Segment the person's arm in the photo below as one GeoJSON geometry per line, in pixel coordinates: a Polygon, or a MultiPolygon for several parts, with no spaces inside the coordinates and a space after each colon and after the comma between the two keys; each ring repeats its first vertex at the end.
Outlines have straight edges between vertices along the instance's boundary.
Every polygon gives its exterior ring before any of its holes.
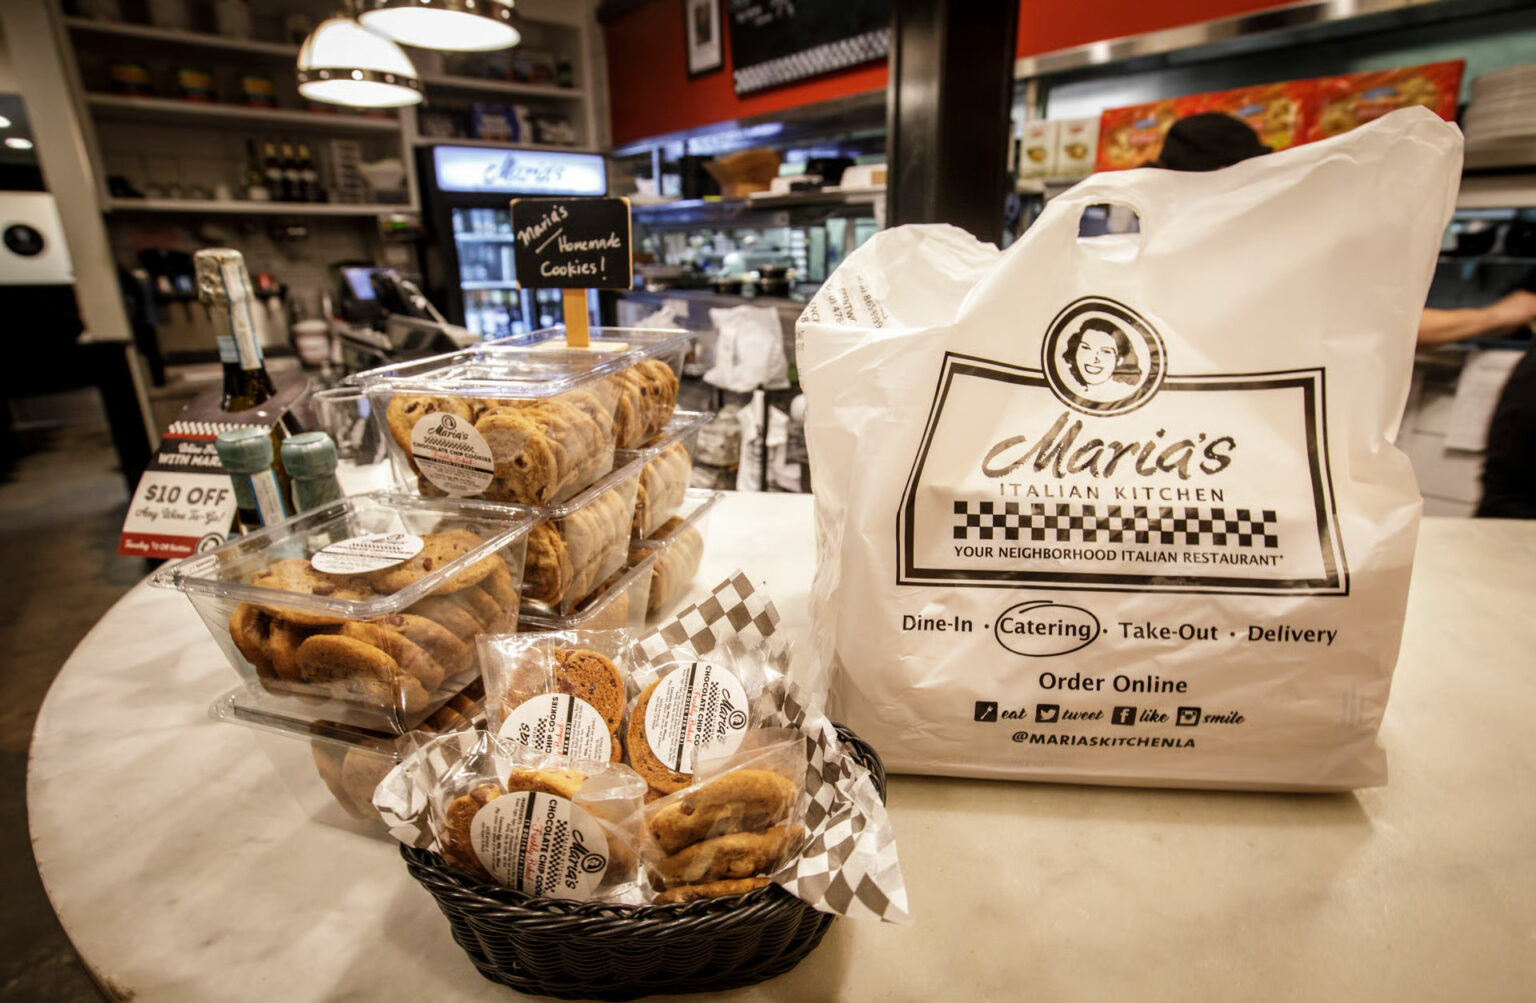
{"type": "Polygon", "coordinates": [[[1517,289],[1489,306],[1481,308],[1449,310],[1426,308],[1422,311],[1417,340],[1418,348],[1432,348],[1485,334],[1508,332],[1536,322],[1536,293],[1517,289]]]}

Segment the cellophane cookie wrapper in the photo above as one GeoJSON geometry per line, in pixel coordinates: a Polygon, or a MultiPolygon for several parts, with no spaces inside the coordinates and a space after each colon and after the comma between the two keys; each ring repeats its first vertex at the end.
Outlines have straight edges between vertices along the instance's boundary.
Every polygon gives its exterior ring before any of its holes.
{"type": "Polygon", "coordinates": [[[379,784],[373,803],[400,841],[440,853],[450,866],[477,880],[541,897],[640,905],[650,896],[640,867],[644,836],[642,806],[646,785],[629,768],[607,762],[553,755],[502,741],[487,731],[454,733],[424,742],[379,784]]]}
{"type": "Polygon", "coordinates": [[[748,732],[741,745],[730,753],[707,746],[696,752],[692,785],[646,805],[648,871],[659,902],[683,901],[742,892],[769,883],[769,877],[797,854],[806,833],[800,811],[807,766],[807,736],[791,728],[761,727],[748,732]]]}
{"type": "Polygon", "coordinates": [[[486,708],[490,729],[507,741],[565,755],[619,761],[623,752],[619,737],[626,706],[634,691],[627,668],[635,635],[623,630],[563,630],[481,635],[478,643],[487,696],[486,708]]]}
{"type": "Polygon", "coordinates": [[[1424,108],[1405,108],[1337,136],[1199,174],[1153,169],[1099,173],[1052,200],[1019,239],[1002,252],[949,225],[884,229],[842,261],[797,321],[797,351],[815,496],[818,563],[810,600],[816,665],[830,677],[829,712],[880,751],[890,772],[1082,783],[1239,789],[1342,790],[1386,783],[1386,756],[1378,738],[1402,635],[1422,503],[1409,459],[1393,445],[1411,384],[1417,329],[1460,178],[1460,132],[1424,108]],[[1137,231],[1082,237],[1084,213],[1104,204],[1135,213],[1137,231]]]}
{"type": "Polygon", "coordinates": [[[780,636],[755,630],[750,634],[727,632],[709,635],[706,654],[687,642],[664,651],[646,651],[631,669],[637,693],[628,708],[624,735],[625,759],[651,785],[653,799],[674,793],[694,783],[695,761],[701,754],[729,755],[735,752],[781,703],[789,654],[780,636]]]}
{"type": "MultiPolygon", "coordinates": [[[[796,814],[805,830],[799,852],[770,875],[772,881],[817,909],[828,913],[900,923],[911,922],[895,837],[885,806],[870,771],[845,751],[833,726],[816,702],[781,673],[765,689],[768,705],[757,724],[763,729],[791,729],[805,739],[805,773],[796,814]]],[[[760,647],[771,654],[766,663],[787,667],[790,653],[777,631],[780,616],[768,596],[756,590],[749,576],[738,570],[711,591],[709,598],[684,609],[641,639],[633,672],[637,685],[655,676],[657,664],[666,664],[685,651],[704,658],[716,651],[760,647]]],[[[700,765],[708,769],[711,759],[707,749],[700,765]]]]}

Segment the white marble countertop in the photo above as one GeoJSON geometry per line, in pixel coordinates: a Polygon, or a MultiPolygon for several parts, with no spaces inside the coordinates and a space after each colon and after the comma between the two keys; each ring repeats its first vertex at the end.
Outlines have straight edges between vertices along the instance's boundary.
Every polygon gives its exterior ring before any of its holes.
{"type": "MultiPolygon", "coordinates": [[[[736,1000],[1138,999],[1530,999],[1536,985],[1536,637],[1536,523],[1428,519],[1423,524],[1403,652],[1381,737],[1390,757],[1390,785],[1350,795],[1291,795],[1122,789],[893,777],[889,798],[915,921],[907,928],[839,919],[816,951],[784,977],[724,996],[736,1000]]],[[[39,716],[29,775],[30,826],[41,875],[66,929],[100,982],[124,1000],[268,1000],[503,999],[517,994],[480,978],[429,897],[407,874],[394,846],[308,821],[247,730],[209,721],[206,706],[237,680],[183,596],[137,586],[79,645],[53,686],[39,716]]],[[[700,588],[741,566],[771,592],[792,632],[805,633],[813,550],[809,497],[730,495],[716,512],[700,588]]]]}

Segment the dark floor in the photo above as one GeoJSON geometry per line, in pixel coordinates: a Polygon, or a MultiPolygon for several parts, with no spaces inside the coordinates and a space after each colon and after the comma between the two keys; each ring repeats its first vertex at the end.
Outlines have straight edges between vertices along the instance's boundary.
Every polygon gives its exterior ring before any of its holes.
{"type": "Polygon", "coordinates": [[[0,935],[0,1001],[47,1001],[99,1003],[102,998],[54,916],[35,868],[26,821],[25,777],[28,746],[36,713],[58,669],[87,629],[146,571],[143,560],[116,557],[116,542],[128,499],[103,417],[93,397],[58,400],[45,425],[21,429],[23,454],[0,485],[0,552],[5,555],[6,573],[0,593],[0,721],[0,935]]]}

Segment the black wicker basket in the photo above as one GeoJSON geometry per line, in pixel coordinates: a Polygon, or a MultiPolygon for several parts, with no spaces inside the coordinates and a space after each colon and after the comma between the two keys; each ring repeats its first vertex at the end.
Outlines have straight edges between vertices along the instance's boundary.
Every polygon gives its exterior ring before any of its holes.
{"type": "MultiPolygon", "coordinates": [[[[650,994],[720,991],[755,984],[790,970],[817,946],[834,916],[817,910],[774,885],[739,896],[671,905],[621,906],[532,898],[516,891],[487,885],[447,867],[437,853],[401,846],[410,874],[430,892],[451,925],[453,936],[486,978],[529,994],[563,998],[626,1000],[650,994]]],[[[869,768],[883,799],[886,785],[883,765],[873,749],[840,724],[836,729],[848,752],[869,768]]]]}

